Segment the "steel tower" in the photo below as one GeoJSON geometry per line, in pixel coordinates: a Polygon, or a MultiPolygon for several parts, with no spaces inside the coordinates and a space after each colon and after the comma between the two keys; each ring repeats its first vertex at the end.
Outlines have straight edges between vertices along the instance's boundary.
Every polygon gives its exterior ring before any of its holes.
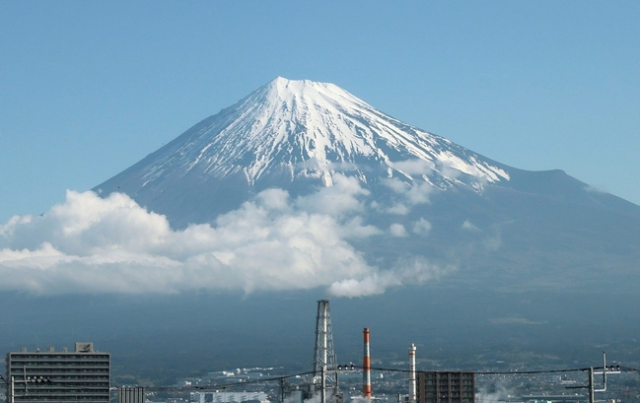
{"type": "Polygon", "coordinates": [[[341,400],[338,390],[338,382],[337,361],[334,349],[329,304],[329,300],[319,300],[318,304],[316,322],[316,340],[314,352],[314,360],[313,369],[314,383],[320,384],[321,399],[323,403],[328,400],[337,402],[341,400]],[[331,391],[327,400],[327,390],[331,391]]]}

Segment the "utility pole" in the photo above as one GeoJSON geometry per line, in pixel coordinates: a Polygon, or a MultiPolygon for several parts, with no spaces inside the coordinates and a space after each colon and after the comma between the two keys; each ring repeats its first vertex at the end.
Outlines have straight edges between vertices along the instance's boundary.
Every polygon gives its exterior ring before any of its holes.
{"type": "Polygon", "coordinates": [[[589,403],[595,403],[595,399],[594,378],[594,372],[593,367],[589,367],[589,378],[588,382],[589,394],[589,403]]]}
{"type": "Polygon", "coordinates": [[[607,374],[620,374],[621,372],[619,366],[616,368],[612,367],[608,368],[606,364],[606,354],[607,353],[603,352],[603,368],[601,372],[599,371],[595,372],[593,367],[588,368],[588,384],[585,386],[576,386],[566,387],[569,389],[588,389],[589,397],[589,403],[595,403],[595,392],[605,392],[607,389],[607,374]],[[596,389],[594,379],[594,375],[602,373],[602,386],[600,389],[596,389]]]}
{"type": "Polygon", "coordinates": [[[284,377],[280,377],[279,381],[280,397],[280,403],[283,403],[284,401],[284,377]]]}

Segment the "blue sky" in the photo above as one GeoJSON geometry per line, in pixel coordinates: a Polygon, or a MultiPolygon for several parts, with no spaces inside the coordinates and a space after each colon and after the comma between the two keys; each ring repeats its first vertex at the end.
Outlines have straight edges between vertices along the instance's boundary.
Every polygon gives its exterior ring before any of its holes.
{"type": "Polygon", "coordinates": [[[206,1],[20,2],[0,0],[0,224],[14,215],[39,214],[64,200],[66,188],[84,192],[133,164],[202,119],[231,104],[277,76],[333,82],[386,113],[511,166],[531,170],[560,169],[585,182],[640,205],[640,3],[634,1],[428,2],[336,1],[310,2],[206,1]]]}

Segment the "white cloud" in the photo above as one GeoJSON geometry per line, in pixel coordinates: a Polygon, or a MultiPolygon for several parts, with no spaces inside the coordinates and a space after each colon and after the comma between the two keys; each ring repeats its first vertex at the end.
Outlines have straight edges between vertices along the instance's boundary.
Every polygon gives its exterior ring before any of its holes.
{"type": "Polygon", "coordinates": [[[423,218],[418,219],[414,224],[412,232],[418,235],[428,235],[431,230],[432,226],[431,223],[423,218]]]}
{"type": "Polygon", "coordinates": [[[500,318],[490,318],[489,321],[490,323],[499,325],[508,324],[531,325],[540,325],[547,324],[549,321],[533,321],[525,318],[519,317],[502,317],[500,318]]]}
{"type": "Polygon", "coordinates": [[[477,234],[482,237],[478,239],[484,248],[489,251],[496,251],[502,247],[502,241],[501,232],[499,227],[495,226],[486,230],[486,231],[480,228],[467,219],[462,225],[462,230],[472,233],[477,234]]]}
{"type": "Polygon", "coordinates": [[[385,212],[391,214],[401,215],[405,215],[409,213],[410,209],[405,204],[401,203],[398,203],[394,205],[383,210],[385,212]]]}
{"type": "MultiPolygon", "coordinates": [[[[148,211],[124,194],[114,193],[104,199],[92,192],[67,192],[66,200],[41,216],[16,216],[0,226],[0,290],[19,290],[39,294],[84,293],[176,293],[200,289],[241,291],[303,289],[326,287],[336,296],[358,296],[375,294],[408,281],[413,284],[439,275],[443,271],[423,260],[404,261],[386,271],[370,265],[349,242],[375,236],[408,236],[407,229],[400,223],[391,225],[388,232],[366,223],[363,217],[366,207],[362,199],[369,194],[356,179],[334,174],[331,187],[319,189],[316,193],[293,199],[283,189],[267,189],[235,210],[218,217],[214,224],[191,225],[182,230],[173,230],[164,216],[148,211]]],[[[423,235],[429,232],[430,224],[422,219],[413,225],[412,231],[423,235]]]]}
{"type": "Polygon", "coordinates": [[[438,161],[438,170],[443,177],[455,180],[460,177],[464,173],[459,169],[464,163],[460,159],[456,157],[454,161],[450,161],[447,155],[440,155],[438,161]],[[455,162],[461,162],[457,164],[455,162]]]}
{"type": "Polygon", "coordinates": [[[356,216],[350,220],[345,223],[341,228],[340,234],[346,239],[357,239],[366,238],[370,236],[384,234],[381,230],[372,225],[364,225],[362,217],[356,216]]]}
{"type": "Polygon", "coordinates": [[[433,192],[434,188],[430,184],[426,182],[420,182],[422,183],[417,183],[410,188],[406,194],[407,198],[413,205],[429,203],[429,195],[433,192]]]}
{"type": "Polygon", "coordinates": [[[305,211],[330,215],[333,217],[342,217],[348,213],[359,212],[363,210],[364,206],[357,197],[368,195],[370,193],[361,187],[359,181],[355,178],[338,174],[334,174],[332,177],[333,186],[319,188],[319,191],[311,195],[298,198],[295,203],[297,207],[305,211]]]}
{"type": "Polygon", "coordinates": [[[465,220],[465,221],[462,225],[462,229],[472,232],[481,232],[481,229],[479,228],[469,220],[465,220]]]}
{"type": "Polygon", "coordinates": [[[593,186],[589,185],[584,188],[587,192],[588,192],[604,194],[608,193],[608,192],[604,186],[593,186]]]}
{"type": "Polygon", "coordinates": [[[393,206],[384,208],[382,210],[388,213],[402,215],[407,214],[412,206],[430,203],[429,196],[434,192],[435,188],[428,182],[420,180],[410,183],[394,177],[383,180],[382,183],[396,194],[401,201],[394,204],[393,206]]]}
{"type": "Polygon", "coordinates": [[[411,184],[408,183],[404,181],[394,177],[395,178],[389,178],[381,180],[383,184],[397,194],[402,194],[406,193],[406,192],[411,185],[411,184]]]}
{"type": "Polygon", "coordinates": [[[405,228],[402,224],[396,223],[390,225],[389,231],[392,236],[397,237],[406,237],[408,236],[407,232],[405,228]]]}
{"type": "Polygon", "coordinates": [[[491,251],[496,251],[502,247],[502,239],[500,231],[496,229],[492,235],[483,240],[484,247],[488,250],[491,251]]]}
{"type": "Polygon", "coordinates": [[[412,257],[397,262],[395,267],[391,270],[375,272],[363,278],[359,279],[352,278],[338,281],[332,284],[328,290],[328,294],[333,297],[346,297],[351,298],[382,294],[389,288],[394,287],[401,286],[408,283],[413,284],[420,284],[433,279],[437,279],[446,274],[457,270],[455,266],[442,267],[431,263],[424,258],[420,257],[412,257]]]}
{"type": "Polygon", "coordinates": [[[421,159],[413,159],[393,163],[393,167],[402,172],[410,176],[417,175],[427,175],[433,171],[434,167],[434,162],[428,161],[421,159]]]}
{"type": "Polygon", "coordinates": [[[69,191],[65,202],[55,206],[43,216],[15,217],[0,227],[0,273],[3,279],[0,289],[26,290],[37,293],[98,292],[177,292],[193,289],[234,289],[249,292],[255,290],[302,289],[328,285],[340,279],[367,275],[373,271],[361,254],[346,241],[346,237],[362,238],[380,233],[375,227],[363,224],[359,216],[341,221],[340,214],[361,208],[355,196],[362,193],[347,180],[338,179],[336,188],[341,190],[340,194],[322,191],[301,201],[291,201],[286,191],[271,189],[260,193],[254,201],[245,203],[238,209],[218,218],[215,225],[192,225],[183,230],[173,231],[165,217],[143,209],[126,195],[114,194],[104,199],[91,192],[80,193],[69,191]],[[330,199],[335,202],[329,209],[338,217],[298,208],[297,203],[316,206],[318,211],[327,210],[320,201],[330,199]]]}

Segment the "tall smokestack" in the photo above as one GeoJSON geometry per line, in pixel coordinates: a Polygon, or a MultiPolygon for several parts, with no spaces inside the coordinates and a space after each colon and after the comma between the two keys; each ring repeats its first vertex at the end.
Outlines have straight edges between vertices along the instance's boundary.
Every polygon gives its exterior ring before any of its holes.
{"type": "Polygon", "coordinates": [[[412,343],[409,349],[409,397],[410,403],[415,403],[417,398],[416,393],[416,360],[415,362],[416,354],[416,346],[412,343]]]}
{"type": "Polygon", "coordinates": [[[314,371],[313,369],[314,382],[320,382],[321,401],[324,403],[326,397],[324,392],[328,389],[333,389],[333,395],[338,395],[338,377],[335,352],[333,348],[333,340],[331,326],[331,320],[328,300],[319,300],[316,321],[316,339],[314,355],[314,371]]]}
{"type": "Polygon", "coordinates": [[[364,328],[363,332],[364,334],[364,346],[363,369],[363,397],[367,398],[371,398],[372,394],[371,387],[371,370],[370,349],[369,328],[364,328]]]}

